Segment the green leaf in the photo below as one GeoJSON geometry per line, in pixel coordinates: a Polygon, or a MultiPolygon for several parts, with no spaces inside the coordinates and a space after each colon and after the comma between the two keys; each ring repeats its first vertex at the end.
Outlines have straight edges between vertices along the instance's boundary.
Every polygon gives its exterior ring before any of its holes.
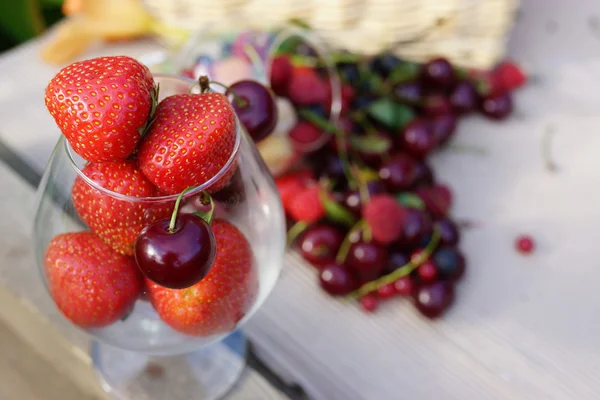
{"type": "Polygon", "coordinates": [[[417,195],[413,193],[408,192],[404,192],[397,195],[396,194],[396,198],[404,207],[409,208],[424,210],[425,208],[425,204],[421,198],[417,195]]]}
{"type": "Polygon", "coordinates": [[[407,62],[405,62],[398,65],[390,74],[388,79],[391,84],[397,84],[405,82],[411,81],[417,78],[419,74],[420,68],[418,64],[407,62]]]}
{"type": "Polygon", "coordinates": [[[353,214],[344,207],[338,203],[332,200],[325,191],[321,191],[320,195],[323,206],[325,210],[326,216],[331,221],[340,223],[346,226],[351,227],[356,223],[356,219],[353,214]]]}
{"type": "Polygon", "coordinates": [[[353,148],[367,153],[376,154],[382,154],[387,152],[391,149],[392,145],[391,141],[383,137],[376,135],[371,135],[367,136],[350,136],[350,143],[353,148]]]}
{"type": "Polygon", "coordinates": [[[2,9],[0,13],[0,30],[16,42],[22,42],[37,36],[45,30],[45,23],[40,5],[37,0],[6,0],[2,2],[2,9]]]}
{"type": "Polygon", "coordinates": [[[375,120],[393,130],[400,131],[410,121],[415,118],[415,113],[410,107],[396,102],[388,98],[382,98],[369,105],[366,112],[375,120]]]}

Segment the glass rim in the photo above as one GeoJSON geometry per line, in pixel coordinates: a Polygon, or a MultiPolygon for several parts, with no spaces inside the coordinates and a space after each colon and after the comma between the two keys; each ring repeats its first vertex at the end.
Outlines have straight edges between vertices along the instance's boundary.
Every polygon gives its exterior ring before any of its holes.
{"type": "MultiPolygon", "coordinates": [[[[63,147],[69,163],[71,167],[84,182],[98,191],[116,199],[132,203],[142,203],[174,201],[180,196],[180,193],[176,194],[161,196],[140,197],[125,195],[105,188],[95,182],[84,174],[82,170],[77,164],[74,157],[76,153],[65,137],[62,133],[58,141],[63,141],[63,147]]],[[[234,110],[235,119],[236,133],[235,141],[232,153],[227,161],[216,174],[204,183],[185,193],[184,198],[188,197],[203,191],[211,186],[226,174],[233,165],[237,158],[241,142],[241,137],[243,133],[241,124],[234,110]]],[[[173,74],[153,73],[153,79],[173,80],[192,85],[197,82],[190,78],[173,74]]],[[[90,164],[86,160],[86,165],[90,164]]]]}

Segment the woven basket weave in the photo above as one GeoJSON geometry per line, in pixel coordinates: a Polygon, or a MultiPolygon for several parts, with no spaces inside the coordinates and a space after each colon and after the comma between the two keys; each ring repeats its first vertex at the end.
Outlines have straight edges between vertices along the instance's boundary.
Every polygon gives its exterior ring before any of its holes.
{"type": "Polygon", "coordinates": [[[218,0],[142,0],[151,12],[165,24],[195,31],[207,25],[227,28],[227,22],[233,18],[246,21],[252,28],[268,29],[293,19],[299,19],[305,21],[332,46],[364,54],[372,54],[388,49],[405,58],[420,61],[433,56],[445,56],[460,65],[485,68],[490,67],[503,57],[508,33],[511,29],[519,0],[218,0]]]}

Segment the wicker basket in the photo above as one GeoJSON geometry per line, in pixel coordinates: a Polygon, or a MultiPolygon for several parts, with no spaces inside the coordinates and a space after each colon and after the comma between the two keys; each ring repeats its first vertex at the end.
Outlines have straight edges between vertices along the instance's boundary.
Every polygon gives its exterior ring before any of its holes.
{"type": "Polygon", "coordinates": [[[519,0],[218,0],[143,0],[150,11],[165,24],[196,31],[206,24],[226,26],[233,16],[242,17],[253,28],[269,28],[293,19],[304,20],[333,46],[359,53],[372,54],[388,49],[405,58],[419,61],[433,56],[443,55],[460,65],[485,68],[490,67],[503,57],[508,33],[511,29],[519,0]]]}

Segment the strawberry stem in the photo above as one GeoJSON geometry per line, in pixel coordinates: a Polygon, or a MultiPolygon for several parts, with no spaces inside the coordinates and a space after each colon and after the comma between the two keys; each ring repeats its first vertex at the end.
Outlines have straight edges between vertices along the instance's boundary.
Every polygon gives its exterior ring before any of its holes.
{"type": "Polygon", "coordinates": [[[377,290],[381,287],[390,284],[403,277],[408,275],[426,261],[427,261],[436,249],[439,243],[440,235],[438,227],[434,227],[434,228],[431,240],[419,255],[419,256],[413,258],[406,264],[387,275],[381,277],[365,284],[355,291],[349,294],[349,297],[354,298],[359,298],[364,296],[377,290]]]}

